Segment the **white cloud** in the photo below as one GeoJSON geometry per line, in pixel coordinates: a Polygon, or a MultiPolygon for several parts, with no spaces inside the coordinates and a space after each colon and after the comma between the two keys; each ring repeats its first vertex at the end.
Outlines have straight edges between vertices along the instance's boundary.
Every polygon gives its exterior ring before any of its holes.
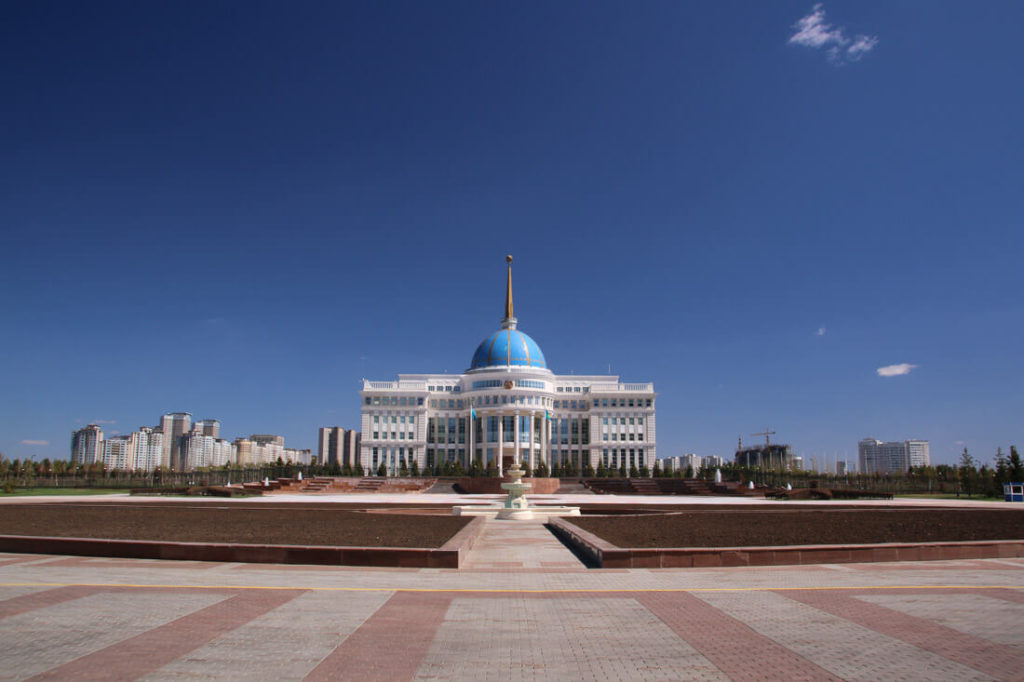
{"type": "Polygon", "coordinates": [[[818,336],[823,336],[825,335],[827,331],[825,327],[819,327],[816,332],[817,337],[818,336]]]}
{"type": "Polygon", "coordinates": [[[825,12],[822,3],[814,4],[811,12],[797,21],[793,26],[795,31],[788,40],[789,44],[816,49],[825,49],[826,56],[832,63],[839,64],[858,61],[878,44],[878,37],[859,34],[852,39],[846,36],[844,27],[834,27],[825,21],[825,12]]]}
{"type": "Polygon", "coordinates": [[[909,374],[912,370],[918,367],[918,365],[903,363],[881,367],[876,370],[879,376],[886,377],[897,376],[909,374]]]}
{"type": "Polygon", "coordinates": [[[846,49],[846,57],[848,61],[857,61],[865,54],[871,51],[878,44],[878,38],[872,36],[858,35],[854,40],[853,44],[846,49]]]}
{"type": "Polygon", "coordinates": [[[49,445],[49,442],[45,440],[35,440],[28,439],[24,440],[20,440],[19,444],[26,445],[40,446],[44,446],[49,445]]]}

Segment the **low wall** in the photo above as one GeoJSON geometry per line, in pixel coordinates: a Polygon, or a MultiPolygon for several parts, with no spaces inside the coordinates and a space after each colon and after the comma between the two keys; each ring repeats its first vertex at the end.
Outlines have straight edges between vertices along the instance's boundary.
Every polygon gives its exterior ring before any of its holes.
{"type": "MultiPolygon", "coordinates": [[[[456,480],[456,486],[466,494],[502,494],[506,492],[500,488],[501,483],[513,482],[511,477],[463,477],[456,480]]],[[[554,494],[559,488],[561,483],[559,478],[522,478],[523,482],[532,485],[531,489],[527,494],[534,494],[547,495],[554,494]]]]}
{"type": "Polygon", "coordinates": [[[1024,557],[1024,541],[983,541],[790,546],[695,548],[620,548],[562,518],[552,518],[547,525],[553,532],[600,568],[684,568],[789,565],[936,560],[950,560],[1024,557]]]}
{"type": "Polygon", "coordinates": [[[357,566],[378,567],[458,568],[483,529],[484,518],[475,518],[439,548],[349,547],[170,542],[85,538],[76,538],[0,535],[0,552],[197,561],[357,566]]]}

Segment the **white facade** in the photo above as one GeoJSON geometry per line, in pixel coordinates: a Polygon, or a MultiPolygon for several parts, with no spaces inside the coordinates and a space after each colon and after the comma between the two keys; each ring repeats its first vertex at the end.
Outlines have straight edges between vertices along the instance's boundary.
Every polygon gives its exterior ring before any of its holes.
{"type": "Polygon", "coordinates": [[[876,439],[868,438],[858,442],[859,469],[861,473],[905,473],[910,467],[925,466],[930,465],[929,445],[928,441],[920,440],[909,440],[893,442],[883,442],[876,439]]]}
{"type": "Polygon", "coordinates": [[[704,458],[693,453],[684,455],[667,457],[661,460],[663,469],[670,472],[680,471],[685,473],[690,467],[694,475],[705,465],[704,458]]]}
{"type": "Polygon", "coordinates": [[[136,438],[135,468],[140,470],[153,471],[159,466],[162,459],[164,434],[149,427],[141,427],[136,438]]]}
{"type": "Polygon", "coordinates": [[[71,462],[77,464],[91,464],[102,460],[103,452],[103,431],[97,424],[92,424],[73,432],[71,447],[71,462]]]}
{"type": "Polygon", "coordinates": [[[470,369],[463,374],[400,374],[397,381],[364,381],[362,391],[360,466],[374,474],[382,464],[390,476],[415,462],[421,471],[448,461],[467,469],[475,462],[483,468],[492,466],[501,472],[516,461],[528,464],[531,470],[543,463],[548,467],[571,465],[581,474],[587,466],[596,469],[600,461],[608,468],[653,466],[656,455],[655,391],[652,383],[625,383],[616,376],[559,376],[550,371],[538,346],[517,328],[517,320],[512,314],[511,275],[510,269],[503,326],[479,345],[470,369]]]}

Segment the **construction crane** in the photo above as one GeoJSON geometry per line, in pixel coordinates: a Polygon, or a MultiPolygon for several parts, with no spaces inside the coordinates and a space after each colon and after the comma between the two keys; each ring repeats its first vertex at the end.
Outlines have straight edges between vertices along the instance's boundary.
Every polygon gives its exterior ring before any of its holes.
{"type": "Polygon", "coordinates": [[[763,435],[766,439],[766,448],[770,448],[770,435],[774,435],[777,433],[767,428],[765,432],[750,434],[753,436],[759,436],[763,435]]]}

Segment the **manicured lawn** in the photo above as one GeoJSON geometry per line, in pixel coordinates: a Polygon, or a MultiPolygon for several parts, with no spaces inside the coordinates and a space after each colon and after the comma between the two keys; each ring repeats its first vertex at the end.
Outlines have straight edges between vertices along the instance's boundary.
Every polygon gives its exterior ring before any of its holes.
{"type": "Polygon", "coordinates": [[[91,488],[16,488],[13,493],[4,493],[0,490],[0,497],[25,496],[73,495],[98,495],[118,493],[127,494],[129,489],[91,488]]]}

